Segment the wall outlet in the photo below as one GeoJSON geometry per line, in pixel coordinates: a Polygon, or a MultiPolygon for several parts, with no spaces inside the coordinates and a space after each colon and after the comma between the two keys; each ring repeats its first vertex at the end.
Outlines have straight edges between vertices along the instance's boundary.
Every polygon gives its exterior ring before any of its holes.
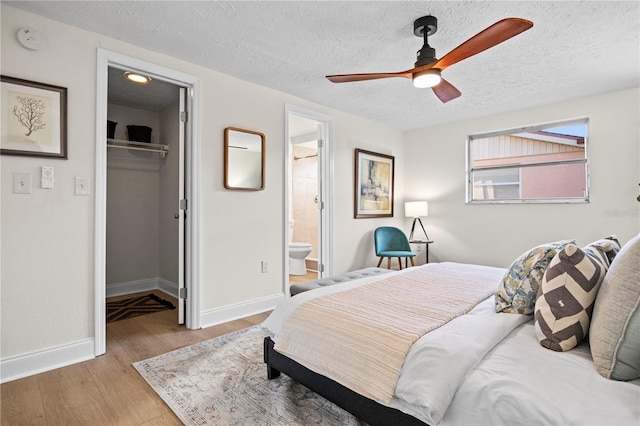
{"type": "Polygon", "coordinates": [[[268,273],[269,271],[269,265],[267,261],[261,261],[261,272],[264,273],[268,273]]]}

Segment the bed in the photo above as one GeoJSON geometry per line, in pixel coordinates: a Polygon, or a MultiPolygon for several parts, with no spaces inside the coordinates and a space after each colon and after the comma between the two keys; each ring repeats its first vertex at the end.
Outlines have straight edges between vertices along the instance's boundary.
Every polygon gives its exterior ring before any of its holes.
{"type": "MultiPolygon", "coordinates": [[[[393,280],[406,280],[411,277],[452,275],[450,279],[463,281],[470,276],[480,276],[486,288],[497,288],[509,269],[443,262],[391,272],[382,276],[368,277],[302,293],[279,305],[262,325],[267,332],[264,343],[264,359],[269,379],[284,373],[371,425],[556,424],[596,425],[609,424],[640,424],[640,375],[635,380],[621,381],[604,378],[596,369],[587,339],[567,351],[555,351],[541,345],[532,314],[496,313],[495,290],[481,300],[452,319],[420,336],[410,347],[403,359],[391,398],[385,398],[383,393],[368,393],[377,383],[366,382],[358,388],[359,376],[377,375],[376,358],[366,358],[381,341],[374,342],[366,349],[364,370],[347,378],[339,374],[341,364],[358,363],[359,349],[351,355],[341,352],[325,365],[317,363],[314,357],[328,341],[322,339],[341,340],[332,334],[317,331],[328,325],[327,317],[321,317],[303,336],[315,336],[318,344],[302,339],[303,345],[312,348],[311,355],[296,352],[279,342],[289,340],[295,317],[307,306],[319,303],[341,293],[345,295],[354,290],[364,291],[382,282],[386,286],[393,280]],[[376,372],[366,375],[362,371],[376,372]]],[[[638,249],[632,252],[631,263],[639,264],[638,249]]],[[[437,306],[447,303],[438,299],[437,306]]]]}

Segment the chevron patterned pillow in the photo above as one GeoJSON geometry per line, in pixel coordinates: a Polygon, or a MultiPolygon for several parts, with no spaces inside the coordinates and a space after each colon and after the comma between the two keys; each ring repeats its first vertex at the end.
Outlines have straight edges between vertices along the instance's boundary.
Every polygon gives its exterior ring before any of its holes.
{"type": "Polygon", "coordinates": [[[574,244],[569,244],[560,251],[551,261],[543,277],[540,289],[540,293],[535,304],[535,327],[537,336],[542,346],[556,351],[567,351],[574,347],[587,336],[595,299],[609,265],[609,260],[604,248],[600,245],[591,245],[581,249],[574,244]]]}

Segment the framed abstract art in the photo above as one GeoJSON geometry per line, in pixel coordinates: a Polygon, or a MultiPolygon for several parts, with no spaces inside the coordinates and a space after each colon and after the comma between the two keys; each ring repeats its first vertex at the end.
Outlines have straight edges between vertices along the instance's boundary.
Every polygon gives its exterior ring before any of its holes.
{"type": "Polygon", "coordinates": [[[355,177],[354,200],[354,218],[393,217],[394,178],[394,157],[360,149],[355,149],[355,177]]]}

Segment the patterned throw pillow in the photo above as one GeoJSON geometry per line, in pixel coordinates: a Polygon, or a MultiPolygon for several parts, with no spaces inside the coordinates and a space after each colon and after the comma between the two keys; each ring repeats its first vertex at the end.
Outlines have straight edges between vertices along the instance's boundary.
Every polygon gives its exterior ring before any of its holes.
{"type": "Polygon", "coordinates": [[[569,244],[560,251],[552,260],[544,274],[540,290],[540,294],[535,303],[535,330],[541,345],[546,348],[558,351],[567,351],[574,347],[587,336],[594,303],[599,289],[602,283],[609,265],[609,260],[602,245],[591,245],[581,249],[573,244],[569,244]]]}
{"type": "Polygon", "coordinates": [[[615,235],[611,235],[611,236],[598,240],[588,245],[587,247],[598,247],[602,249],[607,256],[608,264],[609,265],[611,264],[621,248],[619,241],[615,235]]]}
{"type": "Polygon", "coordinates": [[[569,244],[575,244],[575,241],[564,240],[538,246],[524,253],[513,262],[504,277],[495,295],[495,312],[526,314],[532,314],[542,278],[549,263],[562,248],[569,244]]]}

